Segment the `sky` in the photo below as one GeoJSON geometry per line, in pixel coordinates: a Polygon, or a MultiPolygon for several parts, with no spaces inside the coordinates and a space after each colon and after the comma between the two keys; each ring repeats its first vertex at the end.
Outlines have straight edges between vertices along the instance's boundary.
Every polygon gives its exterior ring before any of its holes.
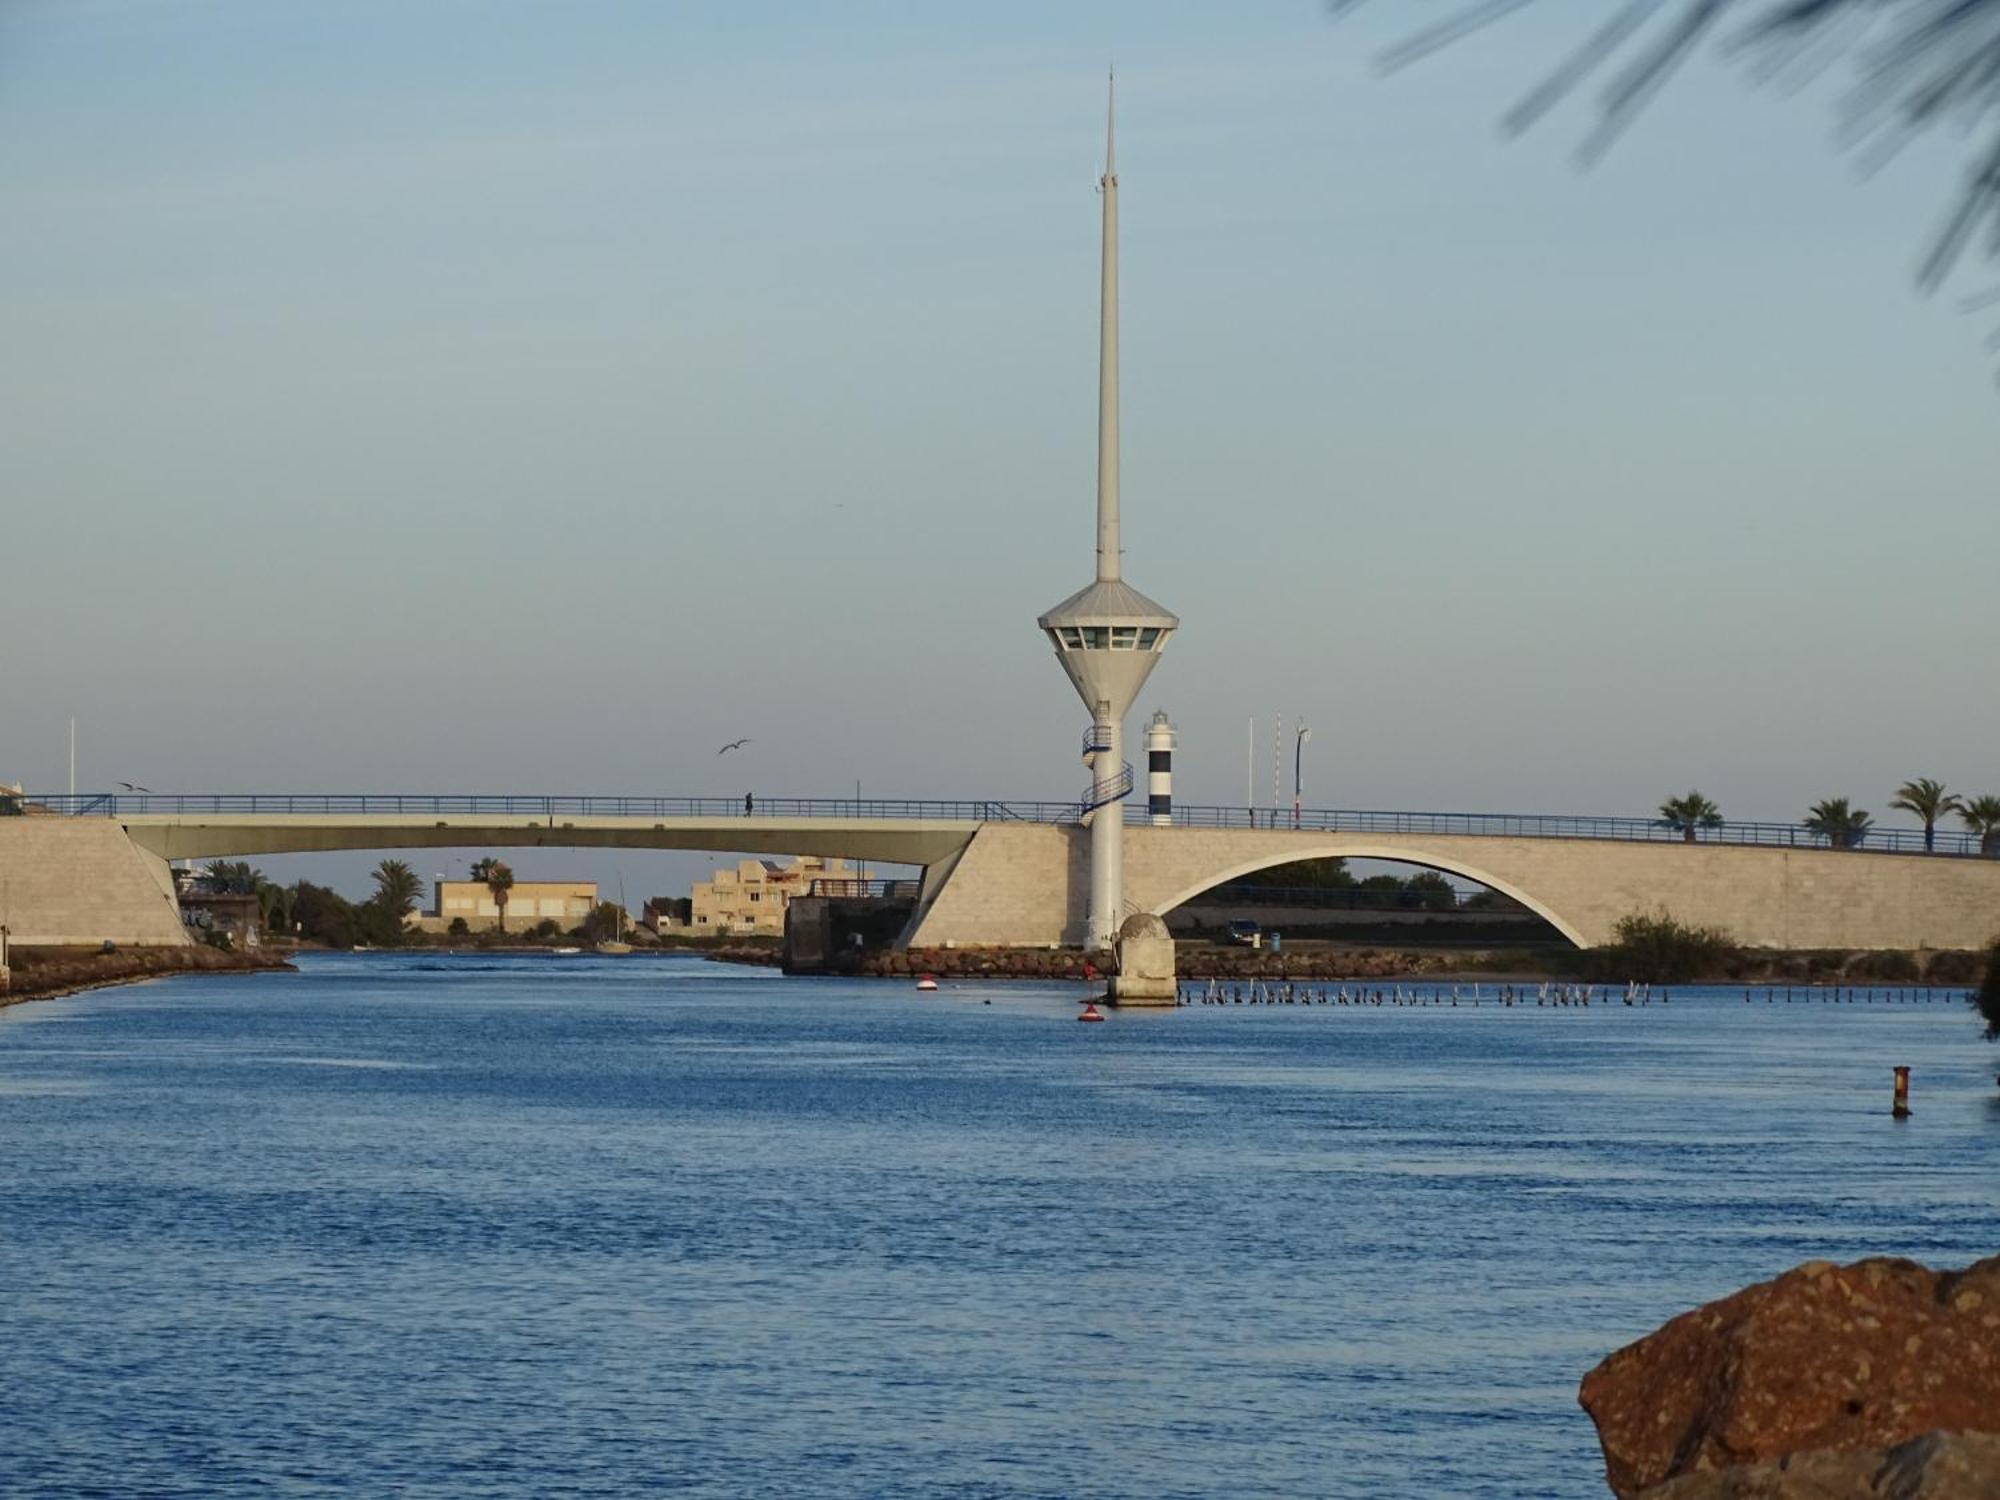
{"type": "MultiPolygon", "coordinates": [[[[810,5],[592,0],[10,0],[0,18],[0,728],[0,779],[60,791],[74,714],[81,785],[196,791],[554,792],[1071,798],[1083,714],[1033,619],[1091,577],[1098,223],[1106,62],[1120,74],[1125,575],[1184,620],[1133,719],[1164,706],[1179,726],[1178,799],[1241,805],[1254,715],[1259,801],[1269,800],[1271,716],[1310,723],[1305,800],[1315,806],[1641,815],[1695,785],[1735,818],[1791,820],[1829,794],[1876,812],[1908,776],[2000,792],[1994,362],[1953,294],[1919,298],[1911,273],[1960,171],[1960,142],[1931,143],[1863,182],[1834,145],[1834,87],[1762,92],[1718,57],[1692,63],[1595,171],[1575,169],[1589,95],[1515,141],[1495,123],[1584,34],[1596,7],[1558,0],[1386,78],[1377,60],[1435,8],[1382,0],[1337,23],[1315,1],[810,5]]],[[[612,873],[601,855],[539,857],[534,873],[612,873]]],[[[688,867],[620,855],[640,883],[688,867]]]]}

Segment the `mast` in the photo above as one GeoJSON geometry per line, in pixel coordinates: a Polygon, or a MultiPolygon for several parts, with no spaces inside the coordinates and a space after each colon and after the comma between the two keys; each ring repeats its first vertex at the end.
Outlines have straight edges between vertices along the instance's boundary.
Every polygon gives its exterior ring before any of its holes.
{"type": "Polygon", "coordinates": [[[1102,201],[1100,353],[1097,501],[1097,580],[1114,581],[1120,579],[1118,333],[1118,254],[1117,178],[1115,168],[1115,76],[1108,76],[1106,169],[1100,181],[1102,201]]]}

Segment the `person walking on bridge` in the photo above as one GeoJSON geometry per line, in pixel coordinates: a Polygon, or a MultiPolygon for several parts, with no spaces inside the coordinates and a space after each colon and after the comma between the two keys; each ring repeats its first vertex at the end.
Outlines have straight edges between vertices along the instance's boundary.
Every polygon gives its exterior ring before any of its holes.
{"type": "Polygon", "coordinates": [[[744,814],[747,818],[754,815],[754,798],[752,793],[746,792],[744,799],[744,814]]]}

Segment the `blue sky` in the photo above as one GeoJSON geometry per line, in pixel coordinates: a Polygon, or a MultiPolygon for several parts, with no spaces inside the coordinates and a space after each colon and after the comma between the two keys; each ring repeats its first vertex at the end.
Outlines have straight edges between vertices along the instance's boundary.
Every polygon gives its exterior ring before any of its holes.
{"type": "Polygon", "coordinates": [[[1240,802],[1247,715],[1309,719],[1308,799],[1318,805],[1638,813],[1694,783],[1738,817],[1789,818],[1829,793],[1877,811],[1907,775],[2000,791],[1992,387],[1981,322],[1911,293],[1909,272],[1959,167],[1949,145],[1925,148],[1864,184],[1831,146],[1831,93],[1760,94],[1718,62],[1692,65],[1598,171],[1572,170],[1583,106],[1508,144],[1494,121],[1580,34],[1594,7],[1553,1],[1408,73],[1378,78],[1373,60],[1429,8],[1383,2],[1335,25],[1316,4],[700,5],[502,0],[16,0],[0,30],[0,504],[13,564],[0,599],[0,778],[60,787],[67,716],[81,720],[81,781],[186,789],[637,792],[1068,797],[1080,710],[1032,619],[1089,577],[1094,433],[1096,196],[1105,60],[1120,68],[1127,575],[1185,620],[1139,709],[1167,706],[1182,727],[1181,798],[1240,802]]]}

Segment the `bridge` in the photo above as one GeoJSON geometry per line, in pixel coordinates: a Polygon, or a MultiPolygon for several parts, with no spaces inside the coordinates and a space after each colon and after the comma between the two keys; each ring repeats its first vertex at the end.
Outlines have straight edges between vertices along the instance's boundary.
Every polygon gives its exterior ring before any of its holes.
{"type": "MultiPolygon", "coordinates": [[[[1089,835],[1074,804],[1035,801],[730,798],[388,794],[99,794],[20,798],[16,817],[0,817],[0,868],[8,873],[8,922],[19,941],[183,941],[165,861],[331,851],[444,847],[597,847],[830,855],[921,867],[920,899],[903,941],[914,946],[1013,946],[1081,943],[1089,898],[1089,835]]],[[[1745,822],[1703,831],[1696,842],[1650,819],[1350,810],[1286,811],[1179,804],[1162,826],[1141,807],[1126,807],[1125,910],[1164,914],[1208,888],[1272,866],[1321,857],[1398,861],[1469,879],[1516,899],[1581,947],[1605,944],[1622,916],[1665,909],[1681,920],[1721,928],[1748,946],[1796,948],[1973,948],[2000,934],[2000,866],[1972,836],[1941,831],[1931,852],[1917,830],[1872,830],[1860,848],[1836,849],[1800,825],[1745,822]]]]}

